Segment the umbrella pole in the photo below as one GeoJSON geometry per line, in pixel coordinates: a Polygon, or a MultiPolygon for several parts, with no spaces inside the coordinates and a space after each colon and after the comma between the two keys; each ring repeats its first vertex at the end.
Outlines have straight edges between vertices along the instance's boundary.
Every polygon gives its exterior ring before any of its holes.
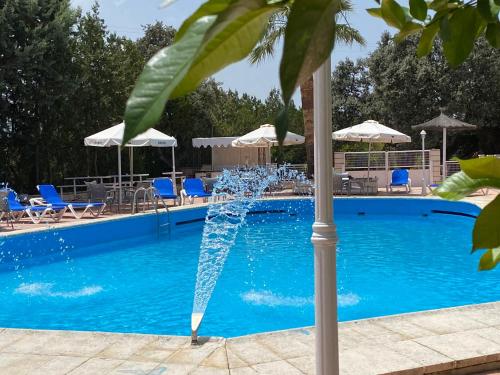
{"type": "Polygon", "coordinates": [[[371,159],[371,142],[369,142],[368,160],[368,176],[367,176],[369,180],[370,175],[370,171],[371,159]]]}
{"type": "Polygon", "coordinates": [[[447,136],[447,129],[445,128],[443,128],[443,139],[442,148],[443,146],[442,155],[442,159],[443,157],[442,164],[442,173],[443,177],[442,180],[444,181],[447,175],[446,166],[446,160],[447,136]]]}
{"type": "Polygon", "coordinates": [[[172,146],[172,173],[171,177],[173,185],[174,194],[176,195],[177,193],[176,178],[175,159],[175,153],[174,146],[172,146]]]}
{"type": "Polygon", "coordinates": [[[130,187],[134,186],[133,185],[133,157],[134,159],[133,152],[133,147],[130,147],[129,152],[130,170],[130,187]]]}
{"type": "Polygon", "coordinates": [[[118,186],[119,200],[119,210],[121,209],[122,201],[122,177],[121,158],[121,148],[119,144],[117,148],[118,154],[118,180],[119,188],[118,186]]]}

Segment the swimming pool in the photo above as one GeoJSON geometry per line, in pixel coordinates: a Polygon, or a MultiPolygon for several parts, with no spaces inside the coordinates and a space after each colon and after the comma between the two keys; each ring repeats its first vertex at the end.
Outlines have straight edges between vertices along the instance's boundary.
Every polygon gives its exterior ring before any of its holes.
{"type": "MultiPolygon", "coordinates": [[[[190,335],[190,318],[205,208],[192,208],[161,215],[144,215],[63,229],[11,236],[0,237],[0,327],[85,330],[190,335]]],[[[338,257],[339,317],[341,321],[499,300],[500,292],[497,287],[500,277],[497,271],[477,273],[478,255],[470,255],[472,226],[479,209],[467,203],[417,199],[335,199],[335,212],[339,238],[338,257]]],[[[313,325],[313,253],[310,241],[314,202],[307,200],[263,200],[255,206],[230,253],[201,326],[200,334],[229,337],[259,332],[313,325]]]]}

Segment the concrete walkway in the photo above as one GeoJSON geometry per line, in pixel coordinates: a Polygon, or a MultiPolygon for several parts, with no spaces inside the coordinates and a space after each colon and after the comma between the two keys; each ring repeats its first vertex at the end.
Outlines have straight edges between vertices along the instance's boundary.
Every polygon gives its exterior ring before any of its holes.
{"type": "MultiPolygon", "coordinates": [[[[97,333],[93,332],[45,331],[7,329],[0,330],[0,374],[4,375],[115,374],[142,374],[159,375],[163,374],[246,375],[264,374],[275,375],[314,374],[314,328],[305,328],[229,339],[217,338],[204,339],[200,346],[191,346],[189,337],[97,333]]],[[[341,375],[352,375],[390,374],[395,375],[440,374],[468,374],[500,368],[500,302],[463,307],[341,323],[339,333],[341,375]]]]}

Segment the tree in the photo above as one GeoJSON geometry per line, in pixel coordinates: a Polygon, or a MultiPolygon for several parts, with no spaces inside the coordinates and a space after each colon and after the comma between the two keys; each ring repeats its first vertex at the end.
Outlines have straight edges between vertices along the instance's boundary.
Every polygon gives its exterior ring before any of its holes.
{"type": "MultiPolygon", "coordinates": [[[[276,44],[281,41],[285,34],[288,17],[290,13],[290,7],[286,6],[271,16],[264,35],[250,55],[250,61],[255,64],[262,62],[265,58],[273,56],[275,53],[276,44]]],[[[314,119],[313,96],[313,80],[312,75],[300,85],[300,89],[304,122],[304,129],[306,153],[306,157],[308,168],[308,172],[311,176],[314,171],[314,131],[313,127],[314,119]]],[[[365,41],[358,31],[347,24],[335,23],[335,43],[341,42],[350,45],[357,43],[364,46],[365,41]]],[[[336,17],[346,19],[346,14],[352,11],[352,3],[348,0],[343,0],[341,3],[341,8],[336,17]]]]}
{"type": "Polygon", "coordinates": [[[411,0],[409,8],[402,6],[395,0],[374,0],[380,4],[380,8],[369,8],[368,12],[377,17],[383,18],[387,24],[398,29],[397,39],[401,40],[411,35],[420,34],[420,39],[417,51],[418,56],[422,57],[430,53],[435,39],[439,35],[443,42],[443,52],[451,66],[456,67],[463,63],[473,50],[475,41],[484,35],[492,47],[500,49],[500,22],[499,18],[500,6],[500,1],[496,0],[435,0],[428,2],[424,0],[411,0]]]}
{"type": "Polygon", "coordinates": [[[5,175],[13,182],[23,187],[32,181],[40,182],[56,177],[58,172],[53,163],[54,155],[57,155],[63,127],[67,116],[71,110],[67,100],[73,93],[75,89],[71,64],[71,48],[70,41],[76,19],[76,12],[70,8],[68,0],[25,1],[8,0],[0,2],[0,64],[0,145],[5,175]]]}
{"type": "MultiPolygon", "coordinates": [[[[429,54],[438,33],[442,40],[443,52],[447,60],[451,65],[456,67],[463,63],[472,52],[476,40],[484,34],[490,45],[496,48],[500,48],[500,23],[499,19],[500,1],[496,0],[469,1],[451,0],[435,0],[428,4],[423,0],[415,0],[410,2],[410,8],[407,13],[395,0],[382,0],[380,8],[368,10],[374,15],[382,17],[389,25],[397,27],[400,31],[396,38],[403,39],[409,35],[421,32],[417,53],[421,57],[429,54]],[[436,12],[432,17],[428,16],[429,8],[436,12]]],[[[448,199],[458,200],[479,189],[487,187],[493,187],[500,188],[500,159],[493,157],[487,157],[460,161],[461,171],[446,179],[437,190],[437,194],[448,199]]],[[[485,206],[476,220],[472,235],[473,251],[486,250],[482,255],[479,265],[479,270],[489,270],[495,267],[500,261],[500,195],[491,202],[485,206]]]]}
{"type": "Polygon", "coordinates": [[[283,40],[284,45],[280,68],[280,75],[283,101],[285,106],[276,120],[276,127],[279,140],[283,141],[288,125],[288,109],[293,93],[297,87],[305,82],[330,55],[335,43],[337,19],[346,3],[341,0],[240,0],[234,1],[206,0],[181,26],[172,45],[158,52],[146,65],[128,101],[125,116],[126,125],[125,138],[129,139],[154,125],[161,116],[165,103],[169,100],[190,93],[204,80],[228,65],[247,57],[256,46],[269,25],[270,18],[278,12],[288,12],[283,40]]]}

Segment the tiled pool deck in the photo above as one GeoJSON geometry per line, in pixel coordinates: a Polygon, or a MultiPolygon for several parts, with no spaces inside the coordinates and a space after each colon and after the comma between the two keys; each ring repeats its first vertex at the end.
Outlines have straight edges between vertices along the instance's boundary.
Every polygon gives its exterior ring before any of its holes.
{"type": "MultiPolygon", "coordinates": [[[[188,337],[99,333],[95,332],[45,331],[9,329],[0,329],[0,375],[40,374],[44,375],[73,374],[148,374],[152,375],[171,374],[230,374],[239,375],[264,374],[273,375],[314,374],[314,327],[261,334],[229,339],[219,338],[204,339],[201,345],[193,347],[188,337]]],[[[500,369],[500,302],[340,323],[339,330],[340,362],[341,375],[391,374],[395,375],[446,374],[454,375],[480,373],[500,375],[495,369],[500,369]]],[[[483,207],[497,195],[493,193],[486,196],[474,196],[466,200],[483,207]]],[[[29,226],[11,233],[41,229],[46,227],[29,226]]],[[[58,225],[70,225],[75,223],[69,221],[58,225]]],[[[109,217],[101,220],[114,219],[109,217]]]]}
{"type": "MultiPolygon", "coordinates": [[[[199,346],[191,346],[189,337],[97,333],[93,332],[41,331],[6,329],[0,332],[0,375],[14,374],[70,374],[74,375],[89,374],[212,374],[239,375],[262,374],[275,375],[314,374],[314,328],[304,328],[228,339],[218,338],[207,339],[199,346]]],[[[396,374],[400,375],[433,374],[468,374],[500,368],[500,303],[478,305],[341,323],[339,329],[340,367],[342,375],[396,374]]]]}

